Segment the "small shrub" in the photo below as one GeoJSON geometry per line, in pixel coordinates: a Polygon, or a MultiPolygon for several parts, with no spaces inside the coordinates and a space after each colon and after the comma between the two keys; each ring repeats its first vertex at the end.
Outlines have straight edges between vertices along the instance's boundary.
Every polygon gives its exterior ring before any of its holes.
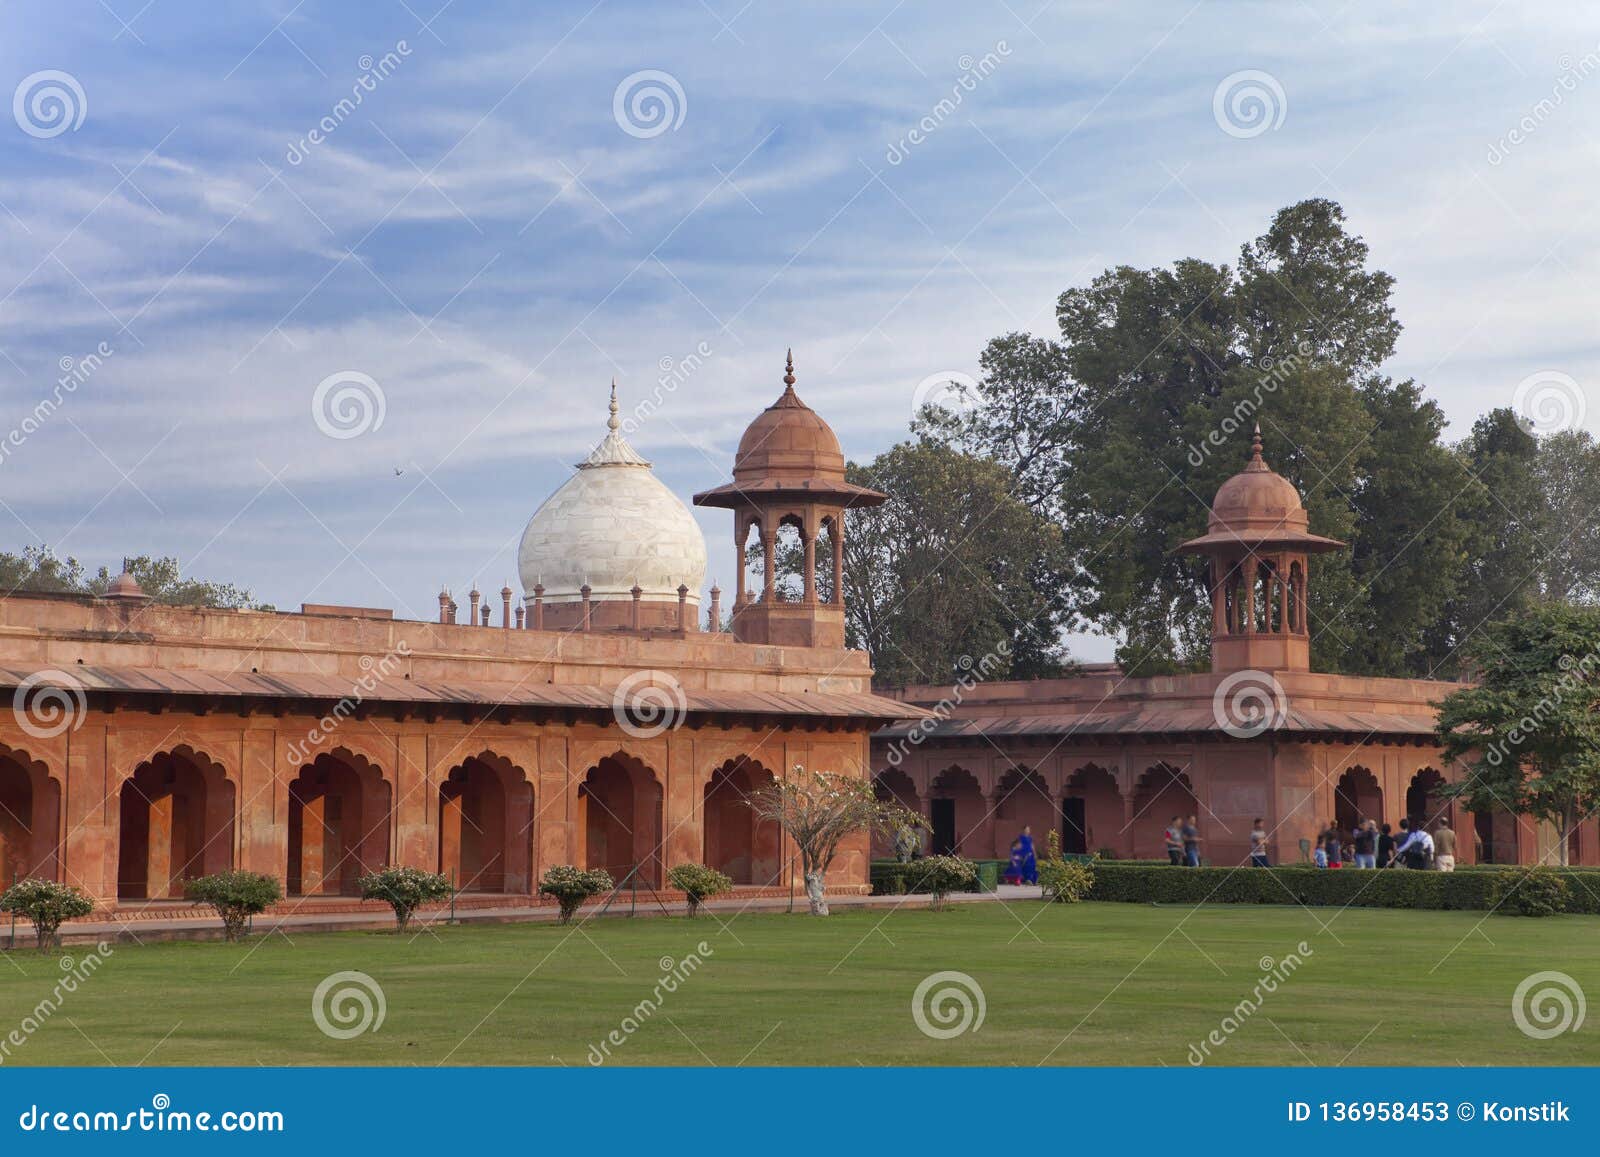
{"type": "Polygon", "coordinates": [[[614,887],[613,879],[604,869],[582,870],[570,865],[559,865],[548,869],[540,884],[538,892],[554,897],[560,906],[560,923],[568,923],[583,901],[592,896],[608,891],[614,887]]]}
{"type": "Polygon", "coordinates": [[[1075,860],[1071,861],[1046,859],[1039,864],[1039,877],[1043,898],[1048,901],[1067,903],[1076,903],[1086,898],[1093,889],[1095,878],[1094,866],[1089,861],[1075,860]]]}
{"type": "Polygon", "coordinates": [[[675,888],[685,893],[687,900],[688,915],[691,919],[697,915],[701,903],[709,898],[732,891],[733,883],[727,875],[702,864],[685,863],[674,866],[668,873],[668,881],[675,888]]]}
{"type": "Polygon", "coordinates": [[[453,893],[453,884],[448,876],[412,867],[387,867],[360,877],[357,882],[362,899],[377,899],[388,903],[394,911],[398,931],[404,932],[416,910],[423,904],[448,899],[453,893]]]}
{"type": "Polygon", "coordinates": [[[283,897],[279,881],[273,876],[242,870],[229,870],[189,880],[186,885],[186,894],[190,899],[211,904],[222,918],[226,940],[233,942],[242,938],[249,917],[264,911],[283,897]]]}
{"type": "Polygon", "coordinates": [[[44,951],[53,945],[57,931],[63,921],[89,915],[93,910],[93,901],[79,888],[36,878],[27,878],[13,884],[0,895],[0,912],[14,913],[30,920],[34,925],[37,949],[44,951]]]}
{"type": "Polygon", "coordinates": [[[955,855],[940,855],[928,857],[916,862],[914,872],[911,877],[915,884],[915,891],[931,894],[933,898],[930,907],[936,910],[943,908],[949,892],[971,890],[977,881],[976,866],[970,861],[955,855]]]}
{"type": "Polygon", "coordinates": [[[1550,916],[1566,911],[1570,889],[1567,881],[1554,871],[1543,866],[1504,872],[1500,875],[1491,894],[1494,910],[1509,915],[1536,917],[1550,916]]]}

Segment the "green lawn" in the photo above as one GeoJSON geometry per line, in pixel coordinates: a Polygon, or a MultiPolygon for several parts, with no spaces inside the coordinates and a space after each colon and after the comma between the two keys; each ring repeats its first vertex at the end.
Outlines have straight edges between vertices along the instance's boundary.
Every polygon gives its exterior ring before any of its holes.
{"type": "MultiPolygon", "coordinates": [[[[1251,992],[1262,972],[1306,941],[1313,952],[1213,1054],[1223,1064],[1600,1064],[1600,1009],[1581,1030],[1547,1040],[1529,1039],[1512,1023],[1511,1002],[1517,983],[1532,972],[1560,969],[1600,998],[1600,917],[1531,920],[1458,912],[1228,907],[1202,909],[1106,904],[957,905],[948,911],[843,912],[828,918],[748,914],[732,921],[604,918],[573,929],[544,925],[457,927],[406,937],[377,932],[276,936],[241,945],[178,943],[122,947],[2,1064],[462,1064],[579,1064],[655,987],[662,970],[706,942],[712,953],[612,1055],[623,1064],[1080,1064],[1186,1064],[1190,1044],[1202,1040],[1251,992]],[[324,977],[344,969],[369,973],[383,988],[388,1011],[380,1030],[342,1041],[323,1035],[311,1017],[313,991],[324,977]],[[911,1017],[912,993],[923,978],[942,969],[969,973],[981,987],[988,1007],[982,1028],[945,1041],[925,1037],[911,1017]]],[[[19,1025],[62,974],[59,956],[17,952],[0,964],[0,1039],[19,1025]]]]}

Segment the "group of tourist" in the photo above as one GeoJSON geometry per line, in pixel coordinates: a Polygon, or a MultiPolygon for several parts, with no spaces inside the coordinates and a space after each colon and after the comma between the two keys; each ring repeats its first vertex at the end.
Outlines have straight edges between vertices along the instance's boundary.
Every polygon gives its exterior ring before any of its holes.
{"type": "MultiPolygon", "coordinates": [[[[1365,818],[1346,832],[1333,820],[1316,836],[1311,860],[1318,869],[1341,868],[1348,863],[1359,869],[1392,868],[1451,871],[1455,868],[1456,834],[1441,817],[1430,834],[1425,825],[1402,818],[1397,835],[1389,824],[1365,818]]],[[[1172,866],[1200,867],[1200,839],[1196,818],[1173,815],[1163,833],[1164,846],[1172,866]]],[[[1269,867],[1268,836],[1262,818],[1256,817],[1249,834],[1249,862],[1252,867],[1269,867]]]]}
{"type": "Polygon", "coordinates": [[[1430,833],[1423,823],[1402,818],[1397,835],[1389,824],[1364,819],[1346,833],[1332,820],[1318,836],[1311,856],[1317,868],[1338,869],[1349,863],[1360,869],[1389,868],[1453,871],[1455,866],[1457,836],[1442,817],[1430,833]]]}

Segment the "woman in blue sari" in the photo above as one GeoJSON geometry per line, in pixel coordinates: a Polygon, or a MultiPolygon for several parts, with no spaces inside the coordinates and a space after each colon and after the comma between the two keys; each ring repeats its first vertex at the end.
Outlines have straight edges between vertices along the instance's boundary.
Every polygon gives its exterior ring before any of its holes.
{"type": "Polygon", "coordinates": [[[1037,884],[1038,880],[1036,855],[1030,825],[1025,827],[1015,843],[1012,858],[1013,868],[1025,884],[1037,884]]]}

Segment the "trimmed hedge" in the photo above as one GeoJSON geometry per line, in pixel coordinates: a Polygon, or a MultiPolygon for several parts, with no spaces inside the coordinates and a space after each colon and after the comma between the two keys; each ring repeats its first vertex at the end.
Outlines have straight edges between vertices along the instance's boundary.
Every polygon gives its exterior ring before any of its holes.
{"type": "MultiPolygon", "coordinates": [[[[925,886],[925,860],[915,860],[905,863],[893,860],[873,860],[870,865],[871,890],[873,895],[903,895],[909,893],[926,893],[931,890],[925,886]]],[[[971,885],[959,890],[967,892],[979,892],[979,882],[975,879],[971,885]]]]}
{"type": "MultiPolygon", "coordinates": [[[[1403,870],[1327,870],[1298,866],[1275,868],[1188,868],[1134,865],[1112,861],[1098,861],[1090,900],[1112,902],[1194,904],[1204,903],[1277,904],[1454,910],[1487,910],[1495,908],[1498,891],[1515,882],[1521,871],[1511,868],[1448,872],[1403,870]]],[[[1563,909],[1569,913],[1600,915],[1600,882],[1583,869],[1548,869],[1569,882],[1563,909]]]]}

